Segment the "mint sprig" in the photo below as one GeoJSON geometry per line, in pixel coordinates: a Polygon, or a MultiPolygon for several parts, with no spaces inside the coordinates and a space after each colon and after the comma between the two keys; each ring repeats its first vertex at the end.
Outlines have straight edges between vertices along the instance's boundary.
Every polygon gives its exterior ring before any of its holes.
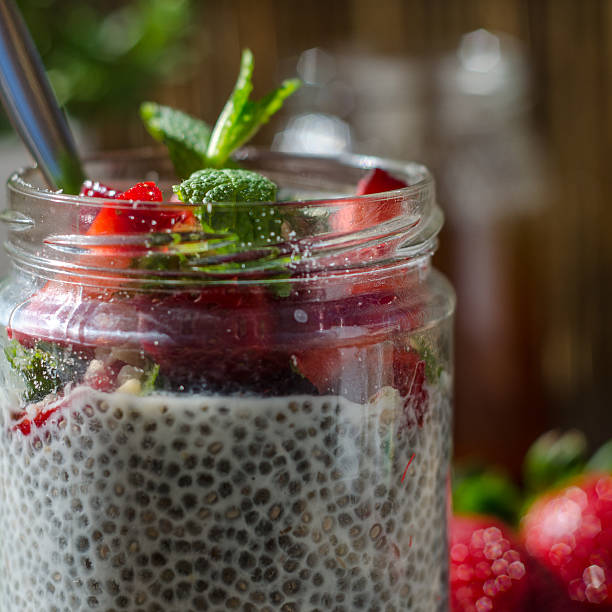
{"type": "Polygon", "coordinates": [[[517,523],[523,499],[520,489],[516,486],[504,472],[496,469],[472,466],[468,467],[463,466],[456,469],[453,478],[453,509],[455,513],[464,514],[482,514],[496,516],[513,525],[517,523]]]}
{"type": "Polygon", "coordinates": [[[181,111],[152,102],[144,102],[140,108],[140,114],[147,130],[156,140],[166,145],[177,176],[185,178],[206,165],[206,154],[211,133],[211,128],[204,122],[181,111]]]}
{"type": "Polygon", "coordinates": [[[44,399],[48,394],[61,391],[67,383],[80,379],[84,373],[90,361],[86,355],[51,342],[39,341],[31,348],[25,347],[13,338],[4,348],[4,354],[10,366],[21,379],[23,383],[22,396],[27,401],[38,401],[44,399]]]}
{"type": "Polygon", "coordinates": [[[272,115],[280,109],[285,99],[297,90],[302,83],[297,79],[285,80],[280,86],[258,101],[249,100],[253,88],[252,81],[252,76],[254,65],[253,55],[249,49],[245,49],[242,55],[240,71],[235,87],[219,117],[216,123],[209,141],[206,156],[208,166],[218,168],[223,167],[234,150],[240,147],[254,135],[263,124],[267,123],[272,115]]]}
{"type": "Polygon", "coordinates": [[[142,103],[140,112],[146,128],[153,137],[166,145],[178,176],[185,179],[195,171],[204,168],[224,168],[232,165],[230,157],[233,152],[248,141],[281,107],[285,99],[297,90],[302,83],[297,79],[285,80],[280,86],[258,101],[249,99],[253,89],[252,78],[254,66],[253,54],[247,49],[243,51],[239,74],[235,87],[212,130],[206,123],[183,112],[151,102],[142,103]]]}
{"type": "Polygon", "coordinates": [[[545,433],[536,440],[526,453],[523,466],[523,478],[527,489],[534,493],[538,493],[570,479],[581,472],[584,468],[587,458],[587,441],[585,435],[577,430],[571,430],[563,433],[555,430],[545,433]]]}
{"type": "Polygon", "coordinates": [[[270,202],[276,200],[277,186],[271,180],[255,172],[242,169],[208,169],[198,170],[179,185],[173,187],[174,191],[183,202],[200,205],[194,212],[205,231],[215,234],[229,234],[233,240],[242,245],[257,246],[272,244],[280,241],[282,220],[278,207],[272,205],[255,207],[231,206],[232,203],[247,203],[270,202]],[[209,203],[221,203],[227,205],[208,206],[209,203]]]}
{"type": "Polygon", "coordinates": [[[173,187],[173,190],[183,202],[195,204],[230,202],[267,202],[276,200],[277,186],[271,180],[253,171],[241,169],[213,169],[209,168],[196,171],[179,185],[173,187]]]}
{"type": "Polygon", "coordinates": [[[147,395],[153,392],[157,387],[157,383],[160,371],[160,366],[157,364],[155,362],[147,372],[141,386],[141,395],[147,395]]]}
{"type": "Polygon", "coordinates": [[[444,368],[439,359],[436,355],[432,347],[422,338],[414,338],[411,343],[412,347],[416,350],[420,357],[425,363],[425,374],[427,381],[431,384],[436,384],[444,368]]]}
{"type": "Polygon", "coordinates": [[[57,358],[49,352],[36,347],[31,349],[25,348],[15,340],[11,340],[3,350],[10,365],[21,377],[25,386],[23,396],[26,401],[39,401],[49,394],[59,390],[63,385],[58,372],[59,366],[57,358]]]}
{"type": "MultiPolygon", "coordinates": [[[[137,261],[136,266],[152,270],[197,271],[213,274],[231,274],[239,267],[241,273],[250,270],[266,271],[271,278],[283,279],[288,277],[288,266],[295,257],[277,244],[283,241],[282,234],[283,219],[279,207],[269,203],[276,198],[277,186],[267,178],[251,170],[227,169],[206,169],[198,171],[173,189],[182,201],[198,206],[193,209],[201,227],[197,232],[152,235],[150,246],[168,248],[160,252],[151,252],[137,261]],[[249,259],[241,258],[245,251],[245,246],[255,257],[249,259]],[[267,203],[260,206],[244,206],[249,203],[267,203]]],[[[290,291],[290,283],[282,282],[270,283],[270,290],[279,297],[286,297],[290,291]]]]}
{"type": "Polygon", "coordinates": [[[587,464],[587,470],[612,473],[612,439],[605,443],[596,451],[587,464]]]}

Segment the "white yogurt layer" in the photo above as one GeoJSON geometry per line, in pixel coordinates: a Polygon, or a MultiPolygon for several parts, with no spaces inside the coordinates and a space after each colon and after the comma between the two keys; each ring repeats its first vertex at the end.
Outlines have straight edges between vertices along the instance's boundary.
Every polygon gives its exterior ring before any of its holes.
{"type": "Polygon", "coordinates": [[[430,390],[423,426],[406,426],[401,398],[392,390],[384,390],[370,403],[358,405],[337,397],[298,396],[264,399],[230,397],[106,394],[81,386],[70,391],[71,409],[27,437],[7,426],[8,405],[3,407],[2,429],[0,541],[0,608],[2,612],[98,610],[162,611],[211,610],[443,610],[447,575],[446,524],[451,408],[446,392],[430,390]],[[413,453],[414,457],[402,483],[402,475],[413,453]]]}

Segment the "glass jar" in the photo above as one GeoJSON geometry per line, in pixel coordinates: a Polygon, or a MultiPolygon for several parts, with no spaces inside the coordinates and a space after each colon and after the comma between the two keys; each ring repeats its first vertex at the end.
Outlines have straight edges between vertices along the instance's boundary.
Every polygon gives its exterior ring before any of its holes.
{"type": "MultiPolygon", "coordinates": [[[[229,232],[208,234],[181,223],[194,209],[180,202],[139,203],[64,195],[44,190],[41,175],[31,168],[11,176],[4,222],[8,225],[11,272],[0,290],[3,353],[0,359],[0,552],[0,608],[5,612],[32,610],[293,610],[332,609],[445,610],[447,605],[447,530],[449,457],[451,448],[452,288],[430,265],[443,217],[435,201],[433,182],[425,167],[366,157],[316,158],[245,149],[238,160],[244,167],[258,170],[279,184],[282,203],[210,204],[205,213],[229,220],[228,227],[246,217],[255,229],[250,244],[237,247],[229,232]],[[346,196],[371,167],[382,167],[409,184],[406,188],[373,196],[346,196]],[[135,231],[118,234],[88,231],[92,221],[105,213],[128,219],[135,231]],[[279,220],[276,233],[257,234],[271,220],[279,220]]],[[[140,180],[157,180],[168,195],[173,176],[166,160],[141,152],[99,157],[89,163],[88,174],[122,189],[140,180]]]]}

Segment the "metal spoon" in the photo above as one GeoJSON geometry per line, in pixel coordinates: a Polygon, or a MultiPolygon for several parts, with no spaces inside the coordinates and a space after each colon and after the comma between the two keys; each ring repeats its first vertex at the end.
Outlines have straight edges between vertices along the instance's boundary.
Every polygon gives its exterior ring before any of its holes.
{"type": "Polygon", "coordinates": [[[73,138],[63,113],[60,109],[46,75],[43,64],[23,19],[13,0],[0,0],[0,97],[11,122],[31,153],[52,189],[61,189],[66,193],[77,193],[85,177],[73,138]]]}

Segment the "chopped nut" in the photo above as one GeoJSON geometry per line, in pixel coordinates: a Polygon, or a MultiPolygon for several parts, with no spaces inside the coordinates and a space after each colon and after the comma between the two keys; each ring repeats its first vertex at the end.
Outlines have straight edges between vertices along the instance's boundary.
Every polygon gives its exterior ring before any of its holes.
{"type": "Polygon", "coordinates": [[[118,387],[117,391],[125,393],[136,394],[134,395],[140,394],[142,386],[139,380],[135,378],[130,378],[118,387]]]}
{"type": "Polygon", "coordinates": [[[140,380],[143,376],[145,372],[141,369],[130,365],[126,365],[121,368],[117,377],[117,382],[120,386],[132,379],[140,380]]]}

